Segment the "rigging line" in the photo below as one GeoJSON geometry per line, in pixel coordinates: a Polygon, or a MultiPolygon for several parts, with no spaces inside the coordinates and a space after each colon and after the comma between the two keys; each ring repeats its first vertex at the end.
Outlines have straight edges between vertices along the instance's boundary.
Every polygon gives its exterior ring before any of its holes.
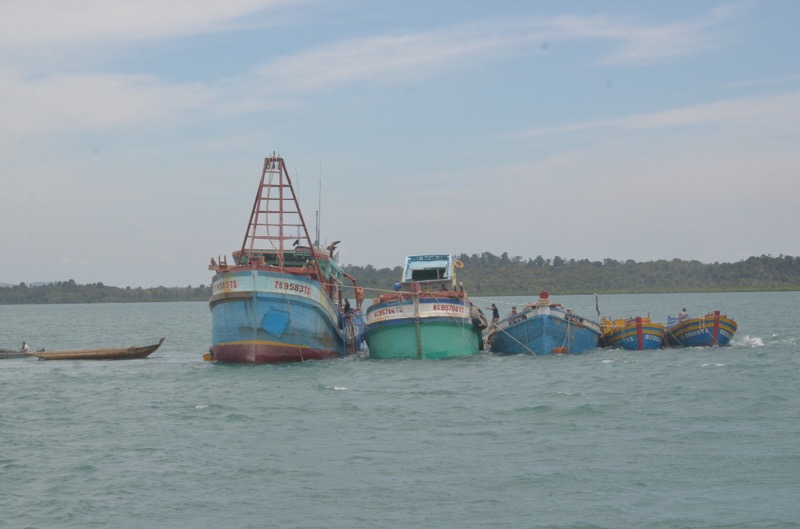
{"type": "Polygon", "coordinates": [[[565,317],[564,320],[567,326],[564,337],[561,347],[567,347],[567,351],[569,352],[569,348],[568,344],[569,336],[570,323],[565,317]]]}
{"type": "Polygon", "coordinates": [[[494,303],[499,306],[501,305],[510,306],[520,306],[519,303],[513,302],[507,302],[484,297],[470,296],[470,299],[474,301],[481,301],[481,303],[494,303]]]}
{"type": "Polygon", "coordinates": [[[510,334],[507,330],[498,328],[496,325],[495,328],[496,332],[502,332],[526,350],[535,356],[537,355],[536,353],[523,343],[510,334]]]}
{"type": "MultiPolygon", "coordinates": [[[[291,300],[288,295],[288,291],[284,289],[281,289],[281,293],[288,308],[290,323],[293,322],[292,304],[291,300]]],[[[286,273],[281,269],[280,274],[281,279],[285,281],[287,278],[286,273]]],[[[301,361],[302,359],[302,351],[301,353],[301,361]]],[[[294,276],[289,276],[292,277],[294,276]]]]}
{"type": "Polygon", "coordinates": [[[274,172],[270,171],[269,174],[265,208],[266,206],[265,215],[265,234],[268,240],[271,245],[273,250],[278,250],[278,248],[275,244],[275,242],[271,235],[270,230],[270,219],[269,210],[271,198],[271,194],[273,187],[273,178],[275,174],[274,172]]]}
{"type": "Polygon", "coordinates": [[[366,287],[362,286],[361,288],[363,289],[365,293],[368,292],[389,293],[393,293],[398,291],[388,289],[384,289],[372,287],[366,287]]]}
{"type": "MultiPolygon", "coordinates": [[[[463,339],[468,343],[470,342],[467,338],[467,327],[466,323],[463,319],[459,320],[452,315],[448,313],[448,317],[450,320],[461,328],[462,339],[463,339]]],[[[441,302],[445,299],[452,299],[448,296],[447,298],[438,298],[433,292],[430,297],[437,302],[441,302]]],[[[471,320],[469,325],[472,325],[471,320]]],[[[466,302],[465,307],[466,309],[466,302]]]]}
{"type": "MultiPolygon", "coordinates": [[[[665,329],[665,334],[667,334],[673,338],[676,343],[680,344],[680,342],[676,334],[673,333],[671,329],[667,329],[666,331],[665,329]]],[[[668,347],[671,348],[673,347],[671,345],[667,343],[668,347]]],[[[667,341],[666,339],[665,342],[667,341]]]]}
{"type": "MultiPolygon", "coordinates": [[[[449,300],[452,299],[448,296],[447,298],[440,298],[435,295],[435,293],[431,293],[430,297],[435,301],[433,302],[442,303],[445,299],[449,300]]],[[[458,323],[458,320],[454,319],[456,318],[450,314],[449,313],[451,311],[448,311],[448,319],[449,318],[454,322],[458,323]]]]}

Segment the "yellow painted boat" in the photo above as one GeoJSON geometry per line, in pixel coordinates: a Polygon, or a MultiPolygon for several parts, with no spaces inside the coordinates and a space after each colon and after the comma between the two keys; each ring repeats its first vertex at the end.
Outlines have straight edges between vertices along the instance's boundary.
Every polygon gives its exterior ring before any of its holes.
{"type": "Polygon", "coordinates": [[[665,328],[664,324],[652,322],[649,316],[620,319],[605,319],[601,320],[602,333],[601,342],[603,346],[633,350],[657,349],[663,347],[665,336],[665,328]]]}

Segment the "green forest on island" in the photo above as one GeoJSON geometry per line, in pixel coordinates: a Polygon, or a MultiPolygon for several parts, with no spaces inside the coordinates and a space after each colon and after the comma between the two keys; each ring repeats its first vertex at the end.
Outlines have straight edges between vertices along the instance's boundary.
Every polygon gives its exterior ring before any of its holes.
{"type": "MultiPolygon", "coordinates": [[[[641,262],[606,259],[599,261],[568,259],[557,256],[551,259],[511,257],[506,253],[498,256],[485,252],[481,254],[463,254],[456,256],[465,265],[458,271],[457,278],[471,296],[491,296],[530,295],[545,290],[558,295],[591,294],[774,291],[800,291],[800,257],[763,255],[732,263],[705,263],[676,259],[641,262]]],[[[144,288],[106,286],[102,283],[78,284],[72,280],[36,285],[22,284],[0,288],[0,304],[87,303],[185,301],[207,301],[211,294],[210,285],[144,288]]],[[[380,291],[390,291],[401,275],[401,266],[378,269],[370,265],[363,266],[347,265],[343,267],[365,290],[368,299],[380,291]]]]}

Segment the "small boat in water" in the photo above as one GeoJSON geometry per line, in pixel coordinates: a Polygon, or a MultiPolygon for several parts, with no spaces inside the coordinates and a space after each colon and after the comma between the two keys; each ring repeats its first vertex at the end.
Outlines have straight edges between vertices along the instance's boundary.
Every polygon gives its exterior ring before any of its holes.
{"type": "Polygon", "coordinates": [[[667,347],[711,347],[728,345],[738,329],[738,324],[729,316],[722,314],[718,309],[700,317],[681,316],[677,317],[669,316],[665,331],[667,347]]]}
{"type": "Polygon", "coordinates": [[[523,311],[507,316],[489,329],[487,340],[490,344],[492,352],[504,354],[531,354],[542,355],[551,354],[580,353],[598,347],[601,333],[601,328],[599,323],[580,316],[558,304],[551,303],[548,292],[542,291],[537,302],[527,305],[523,311]]]}
{"type": "Polygon", "coordinates": [[[443,359],[477,354],[483,348],[482,331],[487,325],[487,321],[481,310],[469,299],[462,286],[456,283],[456,269],[463,267],[463,263],[446,254],[406,256],[400,283],[395,284],[395,292],[381,295],[366,311],[366,340],[370,357],[379,359],[408,358],[443,359]]]}
{"type": "Polygon", "coordinates": [[[209,302],[212,317],[211,348],[203,358],[219,362],[254,363],[296,362],[340,357],[358,351],[363,341],[363,314],[360,309],[363,292],[352,277],[345,273],[337,261],[337,241],[324,248],[319,246],[319,236],[312,242],[283,158],[273,155],[265,158],[260,182],[241,249],[233,252],[233,264],[229,265],[224,257],[217,262],[212,257],[209,269],[215,272],[212,282],[212,295],[209,302]],[[351,309],[343,294],[346,285],[353,289],[357,306],[351,309]]]}
{"type": "Polygon", "coordinates": [[[601,346],[606,347],[634,350],[659,349],[663,347],[665,336],[665,324],[654,322],[648,317],[635,317],[624,319],[601,319],[602,332],[601,339],[601,346]]]}
{"type": "Polygon", "coordinates": [[[14,350],[10,349],[0,348],[0,359],[23,358],[29,356],[26,352],[18,350],[14,350]]]}
{"type": "Polygon", "coordinates": [[[139,359],[145,358],[151,354],[159,348],[165,339],[161,338],[158,343],[146,346],[136,346],[116,348],[106,348],[75,350],[69,350],[42,352],[35,352],[27,353],[28,356],[33,356],[37,357],[41,360],[116,360],[139,359]]]}

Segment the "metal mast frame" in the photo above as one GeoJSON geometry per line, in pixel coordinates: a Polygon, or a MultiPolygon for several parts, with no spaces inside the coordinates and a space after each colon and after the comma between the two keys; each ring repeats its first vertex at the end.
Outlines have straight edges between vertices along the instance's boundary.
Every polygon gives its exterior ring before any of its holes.
{"type": "Polygon", "coordinates": [[[285,255],[287,251],[295,252],[298,246],[305,246],[309,249],[319,281],[325,282],[318,260],[317,250],[312,242],[293,187],[291,179],[283,159],[274,153],[265,159],[262,173],[245,236],[242,244],[240,256],[245,256],[251,261],[259,261],[253,257],[260,251],[277,254],[279,268],[285,267],[285,255]],[[287,250],[288,241],[295,241],[291,250],[287,250]],[[294,228],[301,230],[300,234],[289,233],[294,228]],[[262,241],[268,247],[259,247],[262,241]],[[303,240],[306,244],[298,244],[303,240]]]}

